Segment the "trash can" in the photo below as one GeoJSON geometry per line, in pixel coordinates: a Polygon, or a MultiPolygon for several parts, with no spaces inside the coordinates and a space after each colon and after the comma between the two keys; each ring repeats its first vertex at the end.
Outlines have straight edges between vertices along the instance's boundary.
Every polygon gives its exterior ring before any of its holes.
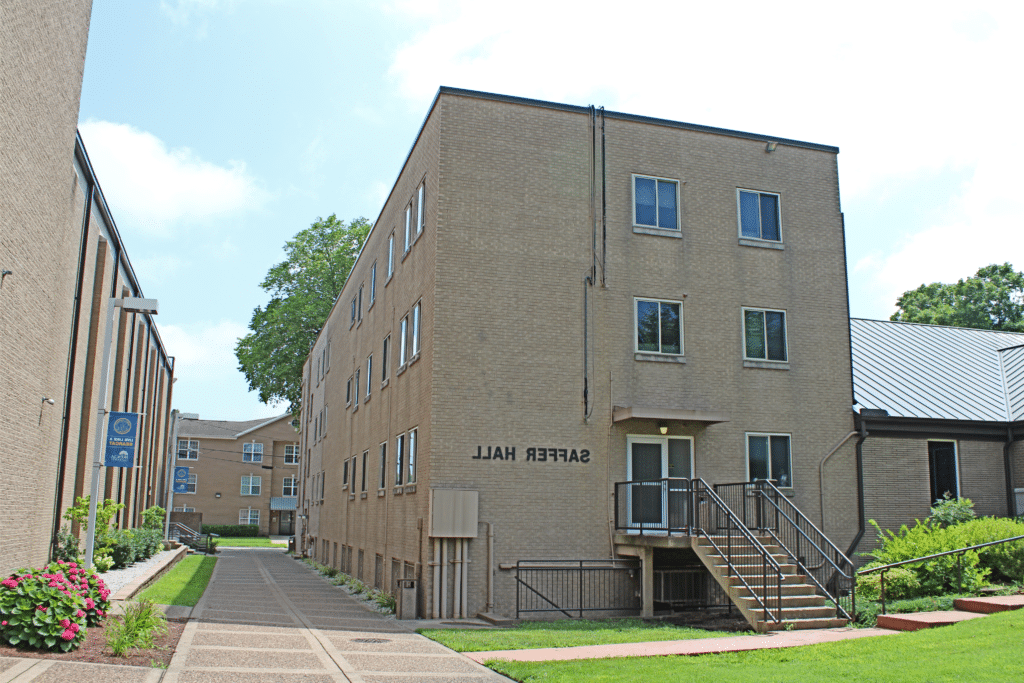
{"type": "Polygon", "coordinates": [[[401,620],[414,620],[417,616],[417,585],[418,583],[416,579],[398,579],[398,585],[397,618],[401,620]]]}
{"type": "Polygon", "coordinates": [[[293,535],[288,538],[288,553],[295,553],[295,536],[293,535]]]}

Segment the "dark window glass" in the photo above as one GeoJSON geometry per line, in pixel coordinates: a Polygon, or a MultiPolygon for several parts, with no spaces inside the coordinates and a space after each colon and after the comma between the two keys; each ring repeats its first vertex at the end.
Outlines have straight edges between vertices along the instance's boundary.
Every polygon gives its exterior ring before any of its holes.
{"type": "Polygon", "coordinates": [[[679,311],[679,304],[662,302],[660,305],[661,317],[661,347],[660,351],[664,353],[679,354],[681,349],[679,311]]]}
{"type": "Polygon", "coordinates": [[[779,241],[780,237],[778,215],[778,197],[774,195],[760,194],[761,222],[761,239],[779,241]]]}
{"type": "Polygon", "coordinates": [[[742,237],[759,238],[761,234],[760,230],[759,207],[758,196],[756,193],[741,191],[740,196],[741,230],[742,237]]]}
{"type": "Polygon", "coordinates": [[[769,478],[768,436],[749,436],[748,441],[749,475],[751,480],[764,480],[769,478]]]}
{"type": "Polygon", "coordinates": [[[767,342],[767,358],[770,360],[781,361],[787,361],[786,346],[785,315],[783,312],[765,311],[765,334],[767,342]]]}
{"type": "Polygon", "coordinates": [[[657,302],[637,300],[637,345],[638,351],[659,352],[659,307],[657,302]]]}
{"type": "Polygon", "coordinates": [[[746,358],[765,358],[764,327],[764,315],[763,311],[757,311],[747,310],[745,313],[745,331],[746,353],[746,358]]]}
{"type": "Polygon", "coordinates": [[[649,178],[638,178],[635,178],[636,224],[657,227],[656,186],[656,180],[649,178]]]}

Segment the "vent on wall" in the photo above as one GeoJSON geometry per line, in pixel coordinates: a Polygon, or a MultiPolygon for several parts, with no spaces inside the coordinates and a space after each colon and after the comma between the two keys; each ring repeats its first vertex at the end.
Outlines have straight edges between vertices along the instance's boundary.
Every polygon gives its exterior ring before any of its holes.
{"type": "Polygon", "coordinates": [[[459,489],[432,489],[430,511],[430,536],[444,538],[476,538],[478,534],[478,491],[459,489]]]}

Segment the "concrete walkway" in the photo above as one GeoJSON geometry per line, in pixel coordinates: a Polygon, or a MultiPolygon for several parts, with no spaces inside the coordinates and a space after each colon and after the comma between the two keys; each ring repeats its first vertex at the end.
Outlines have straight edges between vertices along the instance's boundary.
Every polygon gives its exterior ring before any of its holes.
{"type": "Polygon", "coordinates": [[[164,683],[324,683],[336,682],[377,683],[400,681],[404,683],[495,682],[508,680],[473,661],[410,631],[401,623],[373,611],[284,553],[242,549],[222,551],[206,594],[194,610],[163,679],[164,683]]]}

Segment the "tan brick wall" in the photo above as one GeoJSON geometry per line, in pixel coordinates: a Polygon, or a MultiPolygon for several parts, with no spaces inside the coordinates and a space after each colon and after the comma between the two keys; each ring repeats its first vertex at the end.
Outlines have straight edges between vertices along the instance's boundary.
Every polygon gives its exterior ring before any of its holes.
{"type": "MultiPolygon", "coordinates": [[[[310,473],[328,472],[324,505],[310,505],[310,531],[317,538],[365,549],[369,570],[376,552],[384,556],[390,577],[391,558],[430,563],[428,488],[460,487],[480,491],[480,521],[495,524],[497,563],[522,559],[610,557],[613,484],[626,478],[626,436],[657,434],[656,421],[611,422],[612,406],[663,407],[727,413],[731,420],[720,424],[674,423],[669,434],[695,436],[696,474],[713,483],[746,479],[745,431],[791,433],[795,501],[818,521],[818,462],[853,429],[844,261],[835,154],[785,145],[768,156],[762,142],[623,120],[607,120],[607,285],[588,289],[592,415],[583,421],[583,278],[591,268],[590,131],[587,114],[442,94],[310,359],[331,339],[333,357],[327,380],[316,384],[315,363],[306,365],[311,396],[303,422],[329,404],[328,436],[314,444],[307,433],[310,473]],[[344,409],[345,382],[371,351],[379,358],[381,340],[421,296],[423,355],[399,376],[392,365],[391,383],[356,410],[344,409]],[[685,365],[634,360],[633,300],[635,296],[683,300],[685,365]],[[376,258],[383,279],[388,234],[396,228],[396,260],[401,259],[402,211],[423,177],[427,177],[427,228],[363,322],[349,329],[349,304],[376,258]],[[632,173],[678,179],[681,187],[682,239],[636,234],[632,229],[632,173]],[[743,366],[741,306],[785,309],[788,317],[789,370],[767,370],[743,366]],[[764,190],[781,194],[784,250],[738,245],[736,188],[764,190]],[[372,484],[365,500],[341,490],[342,461],[369,448],[373,464],[382,439],[389,439],[389,485],[380,497],[372,484]],[[392,486],[395,435],[417,425],[420,431],[418,491],[397,493],[392,486]],[[527,462],[527,447],[589,449],[590,463],[527,462]],[[516,461],[472,458],[495,447],[515,447],[516,461]]],[[[826,527],[841,543],[857,531],[852,440],[829,460],[826,527]]],[[[485,547],[483,537],[470,541],[470,613],[484,609],[485,547]]],[[[511,576],[496,573],[497,611],[507,613],[514,607],[511,576]]],[[[423,605],[429,605],[431,572],[423,571],[423,605]]]]}

